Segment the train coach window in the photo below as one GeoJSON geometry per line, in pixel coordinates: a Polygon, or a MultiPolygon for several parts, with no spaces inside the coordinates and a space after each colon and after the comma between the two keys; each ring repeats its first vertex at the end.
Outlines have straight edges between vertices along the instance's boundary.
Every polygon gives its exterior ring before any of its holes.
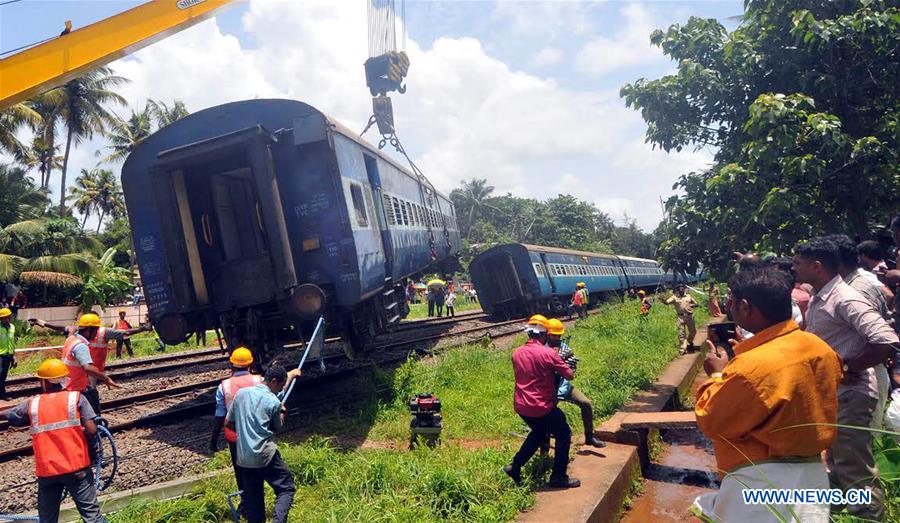
{"type": "Polygon", "coordinates": [[[383,206],[386,216],[389,225],[396,225],[396,221],[395,214],[391,199],[389,195],[382,193],[383,199],[383,206]]]}
{"type": "Polygon", "coordinates": [[[395,221],[398,226],[403,225],[403,221],[401,208],[401,204],[398,198],[392,196],[392,206],[394,210],[395,221]]]}
{"type": "Polygon", "coordinates": [[[543,266],[539,263],[534,263],[533,265],[537,276],[542,277],[544,276],[543,266]]]}
{"type": "Polygon", "coordinates": [[[365,200],[362,193],[362,189],[360,185],[355,183],[351,183],[350,186],[351,197],[355,214],[357,225],[360,227],[368,227],[368,220],[366,211],[365,200]]]}
{"type": "Polygon", "coordinates": [[[405,201],[401,200],[401,209],[404,225],[410,226],[412,222],[410,207],[409,203],[405,201]]]}

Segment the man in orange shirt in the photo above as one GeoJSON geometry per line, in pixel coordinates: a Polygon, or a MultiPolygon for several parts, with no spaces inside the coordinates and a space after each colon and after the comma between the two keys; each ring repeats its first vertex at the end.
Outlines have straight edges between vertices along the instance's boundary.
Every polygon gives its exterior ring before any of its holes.
{"type": "Polygon", "coordinates": [[[740,271],[729,283],[733,297],[732,314],[737,324],[755,336],[734,345],[734,357],[731,361],[709,341],[709,354],[703,365],[711,379],[699,389],[695,410],[698,426],[712,440],[722,484],[718,492],[701,495],[695,501],[693,510],[717,521],[768,521],[773,519],[773,509],[792,522],[795,517],[804,522],[828,522],[830,507],[826,504],[781,505],[745,504],[741,492],[745,489],[829,489],[828,476],[820,457],[822,451],[830,447],[836,435],[837,391],[842,375],[840,359],[828,345],[815,335],[801,331],[791,317],[791,283],[788,276],[780,271],[766,268],[740,271]]]}

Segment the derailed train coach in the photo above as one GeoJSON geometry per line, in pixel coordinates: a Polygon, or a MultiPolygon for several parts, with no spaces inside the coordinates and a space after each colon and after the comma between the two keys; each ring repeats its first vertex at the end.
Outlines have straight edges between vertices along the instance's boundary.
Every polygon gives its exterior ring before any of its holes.
{"type": "Polygon", "coordinates": [[[469,270],[483,309],[489,314],[511,317],[546,311],[559,314],[566,310],[579,282],[585,282],[592,304],[608,295],[622,292],[630,288],[652,289],[680,282],[690,283],[699,280],[696,275],[675,276],[671,271],[663,271],[655,260],[524,244],[515,243],[495,246],[476,256],[470,264],[469,270]]]}
{"type": "Polygon", "coordinates": [[[407,277],[426,271],[448,271],[456,267],[460,240],[452,203],[427,183],[313,107],[298,101],[273,99],[236,102],[209,108],[177,121],[149,137],[129,155],[121,173],[138,265],[151,318],[164,343],[182,343],[188,335],[220,327],[229,343],[247,343],[256,347],[298,336],[324,313],[331,333],[346,336],[359,348],[408,313],[403,287],[407,277]]]}

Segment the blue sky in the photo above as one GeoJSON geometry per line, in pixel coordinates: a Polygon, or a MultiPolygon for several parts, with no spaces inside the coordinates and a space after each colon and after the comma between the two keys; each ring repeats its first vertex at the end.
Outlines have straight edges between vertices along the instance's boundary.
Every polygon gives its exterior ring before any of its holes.
{"type": "MultiPolygon", "coordinates": [[[[686,21],[689,16],[715,17],[731,28],[736,22],[727,19],[743,12],[741,1],[701,2],[438,2],[410,1],[406,3],[407,46],[412,62],[406,95],[394,95],[396,119],[407,149],[439,188],[448,192],[464,179],[487,178],[498,192],[544,198],[567,192],[593,202],[619,222],[627,215],[649,230],[661,219],[659,198],[668,196],[678,175],[707,166],[714,151],[706,150],[667,155],[642,144],[645,127],[637,112],[625,108],[617,92],[623,84],[640,77],[655,78],[674,71],[674,64],[649,45],[649,31],[686,21]]],[[[123,92],[133,106],[142,106],[146,98],[184,100],[193,111],[224,102],[255,97],[289,97],[306,101],[360,131],[371,109],[362,69],[366,54],[365,0],[325,1],[256,0],[238,3],[215,18],[112,64],[115,70],[133,81],[123,92]]],[[[59,34],[68,18],[76,28],[122,11],[142,2],[26,0],[0,7],[0,51],[59,34]]],[[[97,165],[94,151],[104,145],[99,138],[80,146],[72,158],[74,172],[97,165]]],[[[116,107],[116,112],[127,117],[128,109],[116,107]]]]}

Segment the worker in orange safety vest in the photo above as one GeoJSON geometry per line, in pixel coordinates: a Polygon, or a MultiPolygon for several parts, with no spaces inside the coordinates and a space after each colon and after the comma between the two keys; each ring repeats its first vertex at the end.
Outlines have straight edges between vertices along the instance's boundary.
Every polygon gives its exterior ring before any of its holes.
{"type": "MultiPolygon", "coordinates": [[[[56,325],[48,323],[40,319],[32,319],[28,321],[51,330],[65,334],[70,338],[74,334],[79,334],[85,339],[90,355],[90,363],[101,373],[105,372],[110,342],[122,340],[127,336],[150,330],[150,326],[126,330],[110,329],[102,326],[100,318],[97,314],[91,312],[82,315],[79,319],[76,327],[56,325]]],[[[99,395],[97,389],[98,379],[106,384],[105,379],[88,372],[87,385],[82,389],[76,389],[83,392],[99,416],[101,409],[99,395]]],[[[70,386],[81,386],[80,373],[76,370],[70,382],[70,386]]],[[[73,360],[65,358],[65,345],[62,359],[70,368],[72,373],[73,360]]],[[[110,387],[117,387],[114,383],[107,383],[110,387]]]]}
{"type": "Polygon", "coordinates": [[[587,315],[587,310],[589,295],[585,282],[578,282],[576,285],[576,290],[573,296],[572,305],[580,318],[585,318],[587,315]]]}
{"type": "Polygon", "coordinates": [[[94,340],[103,335],[97,333],[101,328],[99,315],[88,313],[80,317],[77,324],[77,332],[70,334],[64,343],[61,359],[68,369],[69,378],[67,390],[82,393],[89,402],[97,415],[101,413],[100,397],[96,385],[100,381],[112,389],[121,387],[104,372],[105,364],[105,352],[92,352],[88,340],[94,340]]]}
{"type": "Polygon", "coordinates": [[[126,319],[127,311],[123,309],[118,311],[118,318],[114,326],[114,329],[125,333],[122,338],[116,340],[116,359],[121,358],[121,350],[123,345],[124,345],[130,358],[134,356],[129,333],[133,328],[129,321],[126,319]]]}
{"type": "Polygon", "coordinates": [[[79,392],[65,389],[70,377],[68,368],[60,359],[52,358],[42,362],[37,371],[43,393],[23,402],[5,413],[10,426],[30,426],[38,488],[38,509],[40,522],[56,522],[59,516],[60,506],[65,490],[69,493],[83,520],[89,523],[106,522],[101,514],[95,487],[87,438],[96,436],[95,413],[87,399],[79,392]]]}
{"type": "MultiPolygon", "coordinates": [[[[212,432],[209,447],[210,453],[216,452],[218,448],[218,439],[223,427],[226,441],[228,445],[235,474],[238,490],[243,490],[242,475],[236,461],[237,451],[236,447],[237,435],[235,431],[224,426],[228,409],[239,390],[262,383],[263,377],[259,375],[250,373],[249,369],[253,362],[253,356],[251,351],[244,347],[238,347],[232,353],[229,359],[232,366],[232,376],[222,381],[216,390],[216,408],[212,432]]],[[[244,514],[243,498],[237,510],[240,514],[244,514]]]]}

